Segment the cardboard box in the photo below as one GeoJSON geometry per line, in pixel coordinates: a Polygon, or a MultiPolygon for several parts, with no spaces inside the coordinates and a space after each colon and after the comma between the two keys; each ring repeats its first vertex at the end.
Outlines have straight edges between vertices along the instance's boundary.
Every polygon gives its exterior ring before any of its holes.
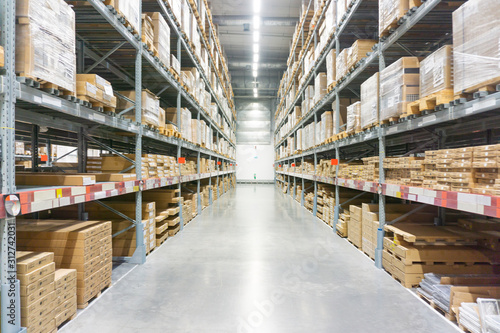
{"type": "Polygon", "coordinates": [[[84,176],[80,175],[57,174],[55,173],[16,173],[16,185],[27,185],[50,186],[82,186],[91,185],[95,184],[96,180],[94,175],[89,174],[84,176]]]}
{"type": "Polygon", "coordinates": [[[369,127],[379,122],[379,114],[378,110],[379,106],[379,73],[375,73],[374,75],[361,84],[361,128],[364,129],[369,127]]]}
{"type": "Polygon", "coordinates": [[[37,269],[41,267],[49,264],[54,261],[54,254],[49,252],[45,252],[39,253],[41,252],[23,251],[16,251],[17,269],[17,274],[26,274],[32,272],[37,269]]]}
{"type": "Polygon", "coordinates": [[[445,45],[424,59],[420,64],[420,98],[426,97],[432,94],[448,89],[453,89],[453,68],[452,64],[453,56],[453,45],[445,45]]]}

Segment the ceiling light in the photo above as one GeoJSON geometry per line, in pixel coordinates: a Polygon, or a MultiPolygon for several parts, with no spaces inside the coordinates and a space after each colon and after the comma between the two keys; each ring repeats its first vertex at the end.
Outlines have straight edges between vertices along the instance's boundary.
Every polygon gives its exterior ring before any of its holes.
{"type": "Polygon", "coordinates": [[[254,98],[258,98],[258,94],[254,94],[254,98]]]}
{"type": "Polygon", "coordinates": [[[254,31],[253,34],[253,41],[256,43],[258,43],[260,38],[259,31],[254,31]]]}
{"type": "Polygon", "coordinates": [[[260,0],[253,0],[253,5],[254,13],[258,14],[259,12],[260,14],[261,5],[260,0]]]}
{"type": "Polygon", "coordinates": [[[259,15],[254,15],[253,20],[253,29],[256,30],[260,29],[261,21],[259,15]]]}
{"type": "Polygon", "coordinates": [[[255,77],[255,79],[258,75],[258,73],[255,69],[253,72],[253,77],[255,77]]]}
{"type": "Polygon", "coordinates": [[[252,69],[254,70],[252,71],[257,71],[258,69],[258,63],[253,63],[252,69]]]}
{"type": "Polygon", "coordinates": [[[259,44],[253,44],[253,49],[254,53],[258,53],[259,51],[259,44]]]}
{"type": "Polygon", "coordinates": [[[253,58],[254,63],[258,63],[259,59],[259,55],[258,53],[254,53],[253,58]]]}
{"type": "Polygon", "coordinates": [[[253,92],[254,94],[258,94],[258,92],[257,88],[253,88],[253,92]]]}

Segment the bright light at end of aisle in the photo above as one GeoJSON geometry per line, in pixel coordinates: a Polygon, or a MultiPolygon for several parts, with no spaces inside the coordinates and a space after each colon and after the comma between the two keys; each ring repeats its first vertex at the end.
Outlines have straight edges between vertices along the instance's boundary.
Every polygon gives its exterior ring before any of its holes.
{"type": "Polygon", "coordinates": [[[252,68],[255,73],[258,69],[258,64],[257,63],[253,63],[253,64],[252,68]]]}
{"type": "Polygon", "coordinates": [[[255,14],[259,14],[260,12],[261,7],[261,3],[260,0],[253,0],[253,9],[255,14]]]}
{"type": "Polygon", "coordinates": [[[258,43],[260,39],[259,31],[255,30],[253,33],[253,39],[254,43],[258,43]]]}
{"type": "Polygon", "coordinates": [[[253,70],[253,77],[256,78],[257,78],[258,74],[259,73],[255,70],[254,72],[253,70]]]}
{"type": "Polygon", "coordinates": [[[258,53],[259,51],[259,44],[253,44],[253,49],[254,53],[258,53]]]}
{"type": "Polygon", "coordinates": [[[260,27],[261,21],[259,15],[254,15],[253,19],[253,23],[254,27],[253,25],[254,30],[258,30],[260,27]]]}
{"type": "Polygon", "coordinates": [[[257,88],[253,88],[253,92],[255,94],[253,95],[258,94],[258,89],[257,88]]]}
{"type": "Polygon", "coordinates": [[[256,52],[253,56],[253,61],[254,63],[258,63],[259,61],[259,54],[257,53],[256,52]]]}

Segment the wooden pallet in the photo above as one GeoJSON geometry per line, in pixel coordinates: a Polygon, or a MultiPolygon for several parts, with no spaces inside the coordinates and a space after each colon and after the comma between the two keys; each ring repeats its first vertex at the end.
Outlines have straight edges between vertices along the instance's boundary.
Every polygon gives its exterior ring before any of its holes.
{"type": "Polygon", "coordinates": [[[361,129],[364,131],[369,130],[375,128],[379,126],[379,122],[374,122],[374,123],[367,125],[361,129]]]}
{"type": "Polygon", "coordinates": [[[96,299],[100,297],[102,293],[103,292],[108,288],[110,287],[112,283],[110,281],[105,287],[100,290],[86,302],[81,304],[77,304],[77,308],[80,309],[84,309],[91,303],[96,299]]]}
{"type": "Polygon", "coordinates": [[[407,106],[406,114],[401,117],[405,118],[411,115],[420,115],[424,111],[434,111],[441,107],[447,107],[448,104],[456,99],[452,89],[445,89],[438,92],[431,94],[416,101],[409,103],[407,106]]]}
{"type": "Polygon", "coordinates": [[[428,304],[435,310],[442,315],[446,317],[445,318],[453,322],[457,321],[456,320],[456,316],[452,313],[448,313],[443,309],[442,309],[431,299],[429,299],[429,298],[418,291],[415,293],[423,300],[428,304]]]}
{"type": "Polygon", "coordinates": [[[389,124],[397,123],[399,121],[400,117],[398,116],[394,117],[391,117],[387,119],[381,121],[381,124],[384,125],[391,125],[389,124]]]}
{"type": "Polygon", "coordinates": [[[385,229],[394,233],[394,239],[396,243],[402,241],[414,244],[412,245],[475,245],[480,237],[472,232],[469,232],[457,227],[438,227],[427,225],[403,224],[397,225],[399,226],[386,225],[385,229]]]}
{"type": "Polygon", "coordinates": [[[57,330],[61,329],[68,323],[73,320],[77,317],[77,312],[76,312],[73,314],[57,326],[56,330],[53,332],[57,332],[57,330]]]}
{"type": "Polygon", "coordinates": [[[74,92],[62,87],[43,79],[36,77],[30,75],[25,73],[18,73],[18,77],[23,77],[27,79],[29,79],[38,83],[38,85],[34,88],[38,88],[56,96],[72,96],[76,97],[76,92],[74,92]]]}

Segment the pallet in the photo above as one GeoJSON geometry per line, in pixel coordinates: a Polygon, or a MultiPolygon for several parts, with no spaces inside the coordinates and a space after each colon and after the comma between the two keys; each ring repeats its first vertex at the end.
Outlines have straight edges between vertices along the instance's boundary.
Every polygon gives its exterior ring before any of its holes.
{"type": "Polygon", "coordinates": [[[449,107],[449,103],[455,100],[455,96],[452,89],[445,89],[438,92],[431,94],[416,101],[412,102],[407,105],[407,109],[406,114],[402,117],[406,117],[412,115],[420,115],[423,111],[428,111],[432,112],[449,107]]]}
{"type": "Polygon", "coordinates": [[[49,93],[53,95],[60,96],[71,96],[76,97],[76,92],[74,92],[62,87],[43,79],[36,77],[30,75],[25,73],[18,73],[18,77],[25,79],[19,82],[25,83],[29,85],[49,93]],[[28,80],[35,81],[33,82],[25,82],[28,80]],[[36,82],[37,84],[33,83],[36,82]]]}
{"type": "Polygon", "coordinates": [[[379,122],[374,122],[374,123],[367,125],[361,129],[364,131],[369,130],[371,130],[379,126],[379,122]]]}
{"type": "Polygon", "coordinates": [[[455,99],[453,105],[457,105],[472,99],[476,99],[487,96],[492,93],[500,92],[500,77],[498,77],[485,82],[468,89],[464,91],[460,94],[456,94],[454,97],[455,99]]]}
{"type": "Polygon", "coordinates": [[[401,117],[397,116],[395,117],[391,117],[387,119],[381,121],[381,124],[384,125],[391,125],[398,122],[400,118],[401,117]]]}
{"type": "Polygon", "coordinates": [[[110,287],[112,283],[110,281],[108,285],[107,285],[99,291],[98,291],[96,295],[92,297],[86,302],[81,304],[77,304],[77,308],[80,309],[84,309],[91,303],[96,299],[100,297],[102,293],[103,292],[108,288],[110,287]]]}
{"type": "Polygon", "coordinates": [[[77,312],[75,312],[75,313],[61,323],[57,326],[56,331],[62,328],[68,323],[73,320],[77,317],[77,312]]]}
{"type": "Polygon", "coordinates": [[[394,238],[395,242],[402,240],[409,243],[413,243],[413,245],[475,245],[480,237],[470,232],[464,231],[457,227],[438,227],[423,225],[402,224],[397,227],[389,225],[385,225],[385,229],[394,233],[394,238]]]}
{"type": "Polygon", "coordinates": [[[456,320],[456,316],[453,314],[452,314],[445,312],[446,311],[442,309],[431,299],[429,299],[429,298],[418,291],[416,293],[419,298],[423,300],[428,304],[435,310],[442,315],[446,317],[445,318],[453,322],[457,321],[456,320]]]}
{"type": "Polygon", "coordinates": [[[177,72],[171,67],[170,66],[169,71],[177,82],[181,83],[181,80],[177,72]]]}

